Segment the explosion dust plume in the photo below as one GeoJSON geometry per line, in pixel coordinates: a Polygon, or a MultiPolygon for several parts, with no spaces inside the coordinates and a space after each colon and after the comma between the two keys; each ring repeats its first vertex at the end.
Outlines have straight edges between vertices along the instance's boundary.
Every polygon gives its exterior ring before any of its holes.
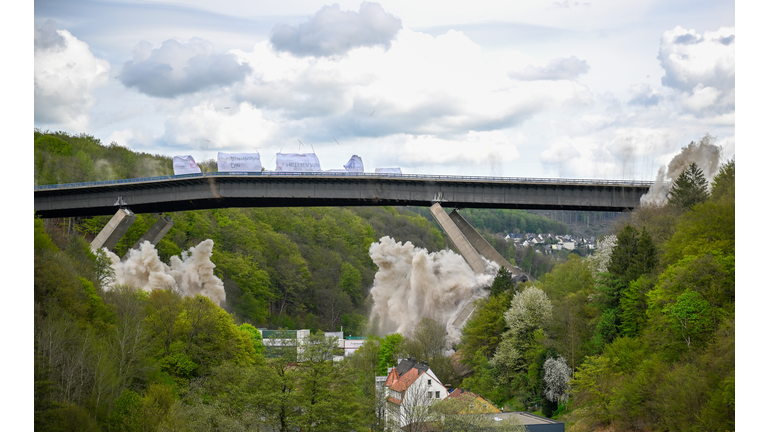
{"type": "Polygon", "coordinates": [[[429,253],[424,249],[416,247],[410,242],[402,243],[386,236],[370,246],[369,252],[372,259],[379,268],[376,274],[371,292],[373,303],[371,318],[372,322],[378,321],[378,330],[381,335],[397,332],[409,337],[422,318],[428,317],[434,320],[446,329],[448,347],[459,342],[461,334],[452,324],[465,305],[477,298],[487,296],[489,292],[486,288],[492,283],[498,266],[494,263],[488,262],[488,274],[476,274],[461,256],[449,250],[429,253]]]}
{"type": "Polygon", "coordinates": [[[713,144],[716,139],[707,133],[698,143],[692,142],[688,145],[682,148],[681,152],[672,159],[667,167],[660,167],[657,178],[647,193],[641,197],[641,205],[664,205],[667,201],[667,195],[670,189],[672,182],[692,163],[696,163],[701,170],[708,183],[710,188],[712,180],[718,172],[720,160],[720,156],[721,148],[713,144]]]}
{"type": "Polygon", "coordinates": [[[110,257],[115,274],[114,284],[127,284],[148,291],[176,286],[183,296],[194,296],[198,294],[204,295],[220,306],[225,300],[225,294],[223,282],[213,274],[214,265],[210,259],[212,253],[214,242],[208,239],[182,253],[181,258],[177,256],[171,257],[169,266],[162,262],[154,246],[148,241],[143,242],[138,250],[134,249],[130,250],[125,260],[121,261],[118,256],[107,250],[107,255],[110,257]]]}

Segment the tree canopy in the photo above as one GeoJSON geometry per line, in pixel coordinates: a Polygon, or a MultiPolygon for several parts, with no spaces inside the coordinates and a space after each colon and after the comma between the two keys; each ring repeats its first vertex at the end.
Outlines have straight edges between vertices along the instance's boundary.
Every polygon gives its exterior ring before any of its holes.
{"type": "Polygon", "coordinates": [[[668,200],[669,204],[684,209],[689,209],[698,203],[703,202],[709,197],[708,184],[701,170],[695,163],[691,163],[677,178],[673,183],[668,194],[668,200]]]}

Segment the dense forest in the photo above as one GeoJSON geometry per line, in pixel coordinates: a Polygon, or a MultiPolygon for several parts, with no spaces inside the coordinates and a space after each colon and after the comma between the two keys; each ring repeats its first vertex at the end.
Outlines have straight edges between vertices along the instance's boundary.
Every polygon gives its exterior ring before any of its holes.
{"type": "MultiPolygon", "coordinates": [[[[236,315],[238,320],[260,327],[337,331],[342,325],[348,335],[364,335],[368,307],[365,303],[376,269],[368,254],[370,244],[385,235],[431,251],[445,248],[442,234],[433,223],[406,208],[378,207],[352,208],[236,208],[167,213],[175,223],[156,248],[163,263],[207,239],[214,240],[212,261],[216,264],[215,274],[224,281],[227,298],[226,309],[236,315]]],[[[43,133],[35,130],[35,184],[46,184],[52,181],[61,183],[172,174],[170,158],[137,153],[116,145],[104,146],[95,138],[85,135],[74,136],[64,133],[43,133]]],[[[64,235],[63,243],[71,230],[90,241],[106,224],[111,216],[72,220],[67,220],[46,222],[53,236],[64,235]]],[[[161,215],[140,214],[114,250],[122,258],[161,215]]]]}
{"type": "Polygon", "coordinates": [[[713,180],[711,191],[694,163],[674,183],[667,206],[648,206],[635,210],[626,224],[615,226],[615,234],[606,238],[596,254],[585,259],[574,254],[535,283],[513,289],[507,275],[499,274],[488,298],[478,302],[479,308],[464,328],[461,350],[462,361],[471,369],[462,383],[513,409],[539,410],[568,422],[568,430],[585,431],[611,426],[613,430],[684,431],[735,430],[735,161],[728,161],[713,180]]]}
{"type": "MultiPolygon", "coordinates": [[[[89,242],[110,217],[57,220],[34,219],[34,427],[42,431],[197,431],[277,430],[282,431],[389,430],[382,416],[385,404],[373,381],[406,356],[427,361],[442,381],[455,387],[468,387],[505,409],[530,411],[566,422],[566,430],[704,431],[735,430],[735,163],[730,160],[708,186],[694,164],[675,181],[668,205],[642,207],[618,220],[592,256],[546,256],[531,250],[511,248],[496,235],[533,224],[556,231],[566,229],[562,223],[517,211],[462,211],[507,259],[534,268],[536,280],[514,285],[510,274],[501,270],[463,329],[461,342],[453,355],[445,351],[445,331],[427,317],[409,334],[372,335],[368,327],[369,289],[377,269],[368,255],[368,246],[384,234],[435,252],[449,243],[421,208],[304,208],[230,209],[169,213],[175,225],[156,247],[164,262],[207,239],[213,239],[214,272],[224,283],[226,302],[220,307],[204,296],[185,296],[173,288],[145,291],[114,283],[114,272],[106,255],[90,250],[89,242]],[[267,358],[257,327],[276,329],[312,329],[303,362],[288,352],[267,358]],[[329,361],[336,348],[322,334],[343,327],[345,334],[368,336],[363,347],[342,362],[329,361]]],[[[104,146],[91,136],[35,131],[35,185],[171,174],[168,157],[136,153],[116,145],[104,146]]],[[[140,215],[114,251],[122,257],[160,215],[140,215]]],[[[450,425],[435,422],[433,430],[452,430],[450,425]]],[[[448,408],[437,406],[435,420],[448,408]]]]}

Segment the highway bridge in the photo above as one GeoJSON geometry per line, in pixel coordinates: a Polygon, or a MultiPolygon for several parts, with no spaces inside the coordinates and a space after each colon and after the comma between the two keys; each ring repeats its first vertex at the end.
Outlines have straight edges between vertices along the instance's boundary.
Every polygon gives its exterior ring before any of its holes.
{"type": "Polygon", "coordinates": [[[112,215],[120,208],[125,207],[138,214],[232,207],[375,206],[430,206],[438,202],[444,207],[468,208],[584,210],[589,211],[622,211],[639,206],[641,196],[649,191],[651,181],[543,178],[527,178],[326,172],[306,173],[264,172],[260,173],[208,172],[206,173],[52,185],[35,186],[35,212],[43,218],[112,215]]]}

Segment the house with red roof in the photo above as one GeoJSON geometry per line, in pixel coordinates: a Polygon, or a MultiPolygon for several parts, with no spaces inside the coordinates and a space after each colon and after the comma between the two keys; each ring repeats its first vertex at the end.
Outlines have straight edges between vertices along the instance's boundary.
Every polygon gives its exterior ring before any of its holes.
{"type": "Polygon", "coordinates": [[[448,395],[448,390],[429,367],[426,362],[416,362],[415,359],[408,358],[400,361],[398,365],[390,370],[384,383],[387,403],[387,422],[398,429],[414,423],[423,423],[431,420],[430,406],[435,402],[445,399],[448,395]]]}

